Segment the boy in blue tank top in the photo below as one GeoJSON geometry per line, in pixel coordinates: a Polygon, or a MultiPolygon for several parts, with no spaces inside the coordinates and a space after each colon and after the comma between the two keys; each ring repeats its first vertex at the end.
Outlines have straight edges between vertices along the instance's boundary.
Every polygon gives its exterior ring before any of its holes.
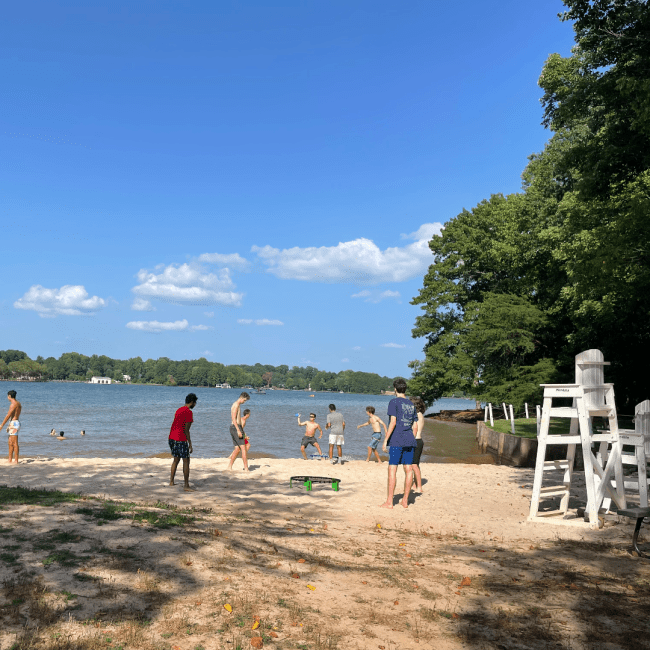
{"type": "Polygon", "coordinates": [[[415,436],[417,432],[417,413],[414,405],[406,396],[406,380],[399,378],[394,381],[396,397],[389,402],[387,413],[390,419],[389,425],[383,445],[383,451],[386,452],[389,446],[389,457],[387,499],[380,507],[393,509],[393,500],[396,482],[397,465],[404,465],[405,475],[404,493],[401,504],[404,508],[408,508],[408,498],[413,476],[412,464],[416,443],[415,436]]]}

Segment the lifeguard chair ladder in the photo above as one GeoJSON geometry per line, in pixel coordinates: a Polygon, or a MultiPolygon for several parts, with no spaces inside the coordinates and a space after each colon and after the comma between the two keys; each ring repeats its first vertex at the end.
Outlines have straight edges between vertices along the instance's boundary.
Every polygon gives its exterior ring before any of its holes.
{"type": "Polygon", "coordinates": [[[606,494],[612,498],[620,508],[626,508],[621,458],[621,447],[619,436],[613,384],[605,384],[603,366],[608,364],[599,350],[588,350],[577,355],[575,359],[576,384],[545,384],[542,412],[529,521],[560,523],[569,523],[567,518],[575,461],[576,445],[581,444],[584,466],[584,474],[587,493],[587,504],[585,516],[590,528],[599,528],[598,514],[606,494]],[[571,419],[569,435],[549,435],[551,417],[567,418],[571,419]],[[593,453],[592,443],[609,443],[611,449],[604,469],[593,453]],[[545,461],[547,445],[567,445],[566,459],[545,461]],[[564,470],[562,484],[543,487],[544,472],[564,470]],[[561,497],[559,508],[553,511],[539,511],[540,502],[552,497],[561,497]],[[606,418],[609,423],[609,431],[593,433],[592,418],[598,416],[606,418]],[[553,407],[553,399],[572,398],[572,407],[553,407]]]}

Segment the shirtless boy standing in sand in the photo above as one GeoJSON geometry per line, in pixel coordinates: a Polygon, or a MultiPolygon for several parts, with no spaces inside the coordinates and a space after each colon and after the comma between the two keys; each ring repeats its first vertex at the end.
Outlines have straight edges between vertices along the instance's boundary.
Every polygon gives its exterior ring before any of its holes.
{"type": "MultiPolygon", "coordinates": [[[[241,423],[242,430],[244,430],[251,413],[250,409],[246,409],[242,412],[241,423]]],[[[250,449],[250,440],[248,436],[244,433],[243,444],[244,449],[245,447],[247,454],[250,449]]],[[[231,466],[234,461],[241,450],[240,446],[236,446],[233,452],[231,466]]]]}
{"type": "Polygon", "coordinates": [[[242,392],[239,398],[235,401],[231,407],[231,418],[230,433],[235,449],[229,459],[229,464],[226,470],[232,470],[233,464],[239,452],[241,452],[244,467],[244,471],[249,471],[247,453],[247,447],[245,443],[245,437],[242,424],[241,405],[250,400],[250,396],[247,392],[242,392]]]}
{"type": "Polygon", "coordinates": [[[309,417],[310,417],[309,421],[301,422],[300,419],[300,414],[298,414],[298,425],[306,427],[304,436],[303,436],[301,444],[301,452],[304,459],[308,460],[305,452],[307,446],[314,445],[321,456],[322,456],[322,452],[318,443],[315,438],[316,429],[320,431],[319,440],[324,435],[321,427],[315,420],[316,416],[314,413],[310,413],[309,417]]]}
{"type": "Polygon", "coordinates": [[[382,462],[377,450],[382,438],[381,432],[381,428],[383,425],[384,431],[387,431],[385,423],[379,417],[375,415],[375,407],[370,406],[365,409],[368,415],[368,422],[358,425],[357,429],[370,425],[372,428],[373,432],[370,443],[368,446],[368,454],[366,462],[369,462],[373,451],[374,451],[377,461],[380,465],[382,462]]]}
{"type": "Polygon", "coordinates": [[[7,427],[8,439],[8,463],[12,463],[12,457],[16,457],[14,463],[18,464],[19,458],[18,432],[20,428],[20,417],[22,406],[20,402],[16,400],[16,390],[10,390],[7,394],[10,405],[8,412],[4,419],[0,425],[1,430],[9,420],[9,426],[7,427]]]}

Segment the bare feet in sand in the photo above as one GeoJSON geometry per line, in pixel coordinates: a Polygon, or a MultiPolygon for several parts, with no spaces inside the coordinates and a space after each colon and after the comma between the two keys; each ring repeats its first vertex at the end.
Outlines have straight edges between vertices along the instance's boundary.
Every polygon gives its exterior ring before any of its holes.
{"type": "Polygon", "coordinates": [[[173,481],[169,483],[169,486],[174,486],[176,485],[173,481]]]}
{"type": "Polygon", "coordinates": [[[184,487],[184,491],[187,492],[192,492],[196,491],[196,489],[187,485],[185,486],[184,487]]]}
{"type": "Polygon", "coordinates": [[[384,502],[384,503],[380,505],[380,507],[388,509],[393,509],[393,507],[392,503],[388,502],[384,502]]]}
{"type": "Polygon", "coordinates": [[[403,508],[407,509],[408,507],[408,503],[403,501],[402,500],[401,504],[403,508]]]}

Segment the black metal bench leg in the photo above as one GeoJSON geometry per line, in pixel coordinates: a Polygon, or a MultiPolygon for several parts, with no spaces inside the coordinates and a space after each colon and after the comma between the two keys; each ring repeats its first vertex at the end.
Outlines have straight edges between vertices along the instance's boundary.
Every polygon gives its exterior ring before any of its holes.
{"type": "Polygon", "coordinates": [[[641,526],[645,517],[638,517],[636,523],[635,530],[633,536],[632,545],[634,550],[638,555],[640,557],[644,558],[648,558],[649,556],[641,551],[638,546],[638,538],[641,526]]]}

